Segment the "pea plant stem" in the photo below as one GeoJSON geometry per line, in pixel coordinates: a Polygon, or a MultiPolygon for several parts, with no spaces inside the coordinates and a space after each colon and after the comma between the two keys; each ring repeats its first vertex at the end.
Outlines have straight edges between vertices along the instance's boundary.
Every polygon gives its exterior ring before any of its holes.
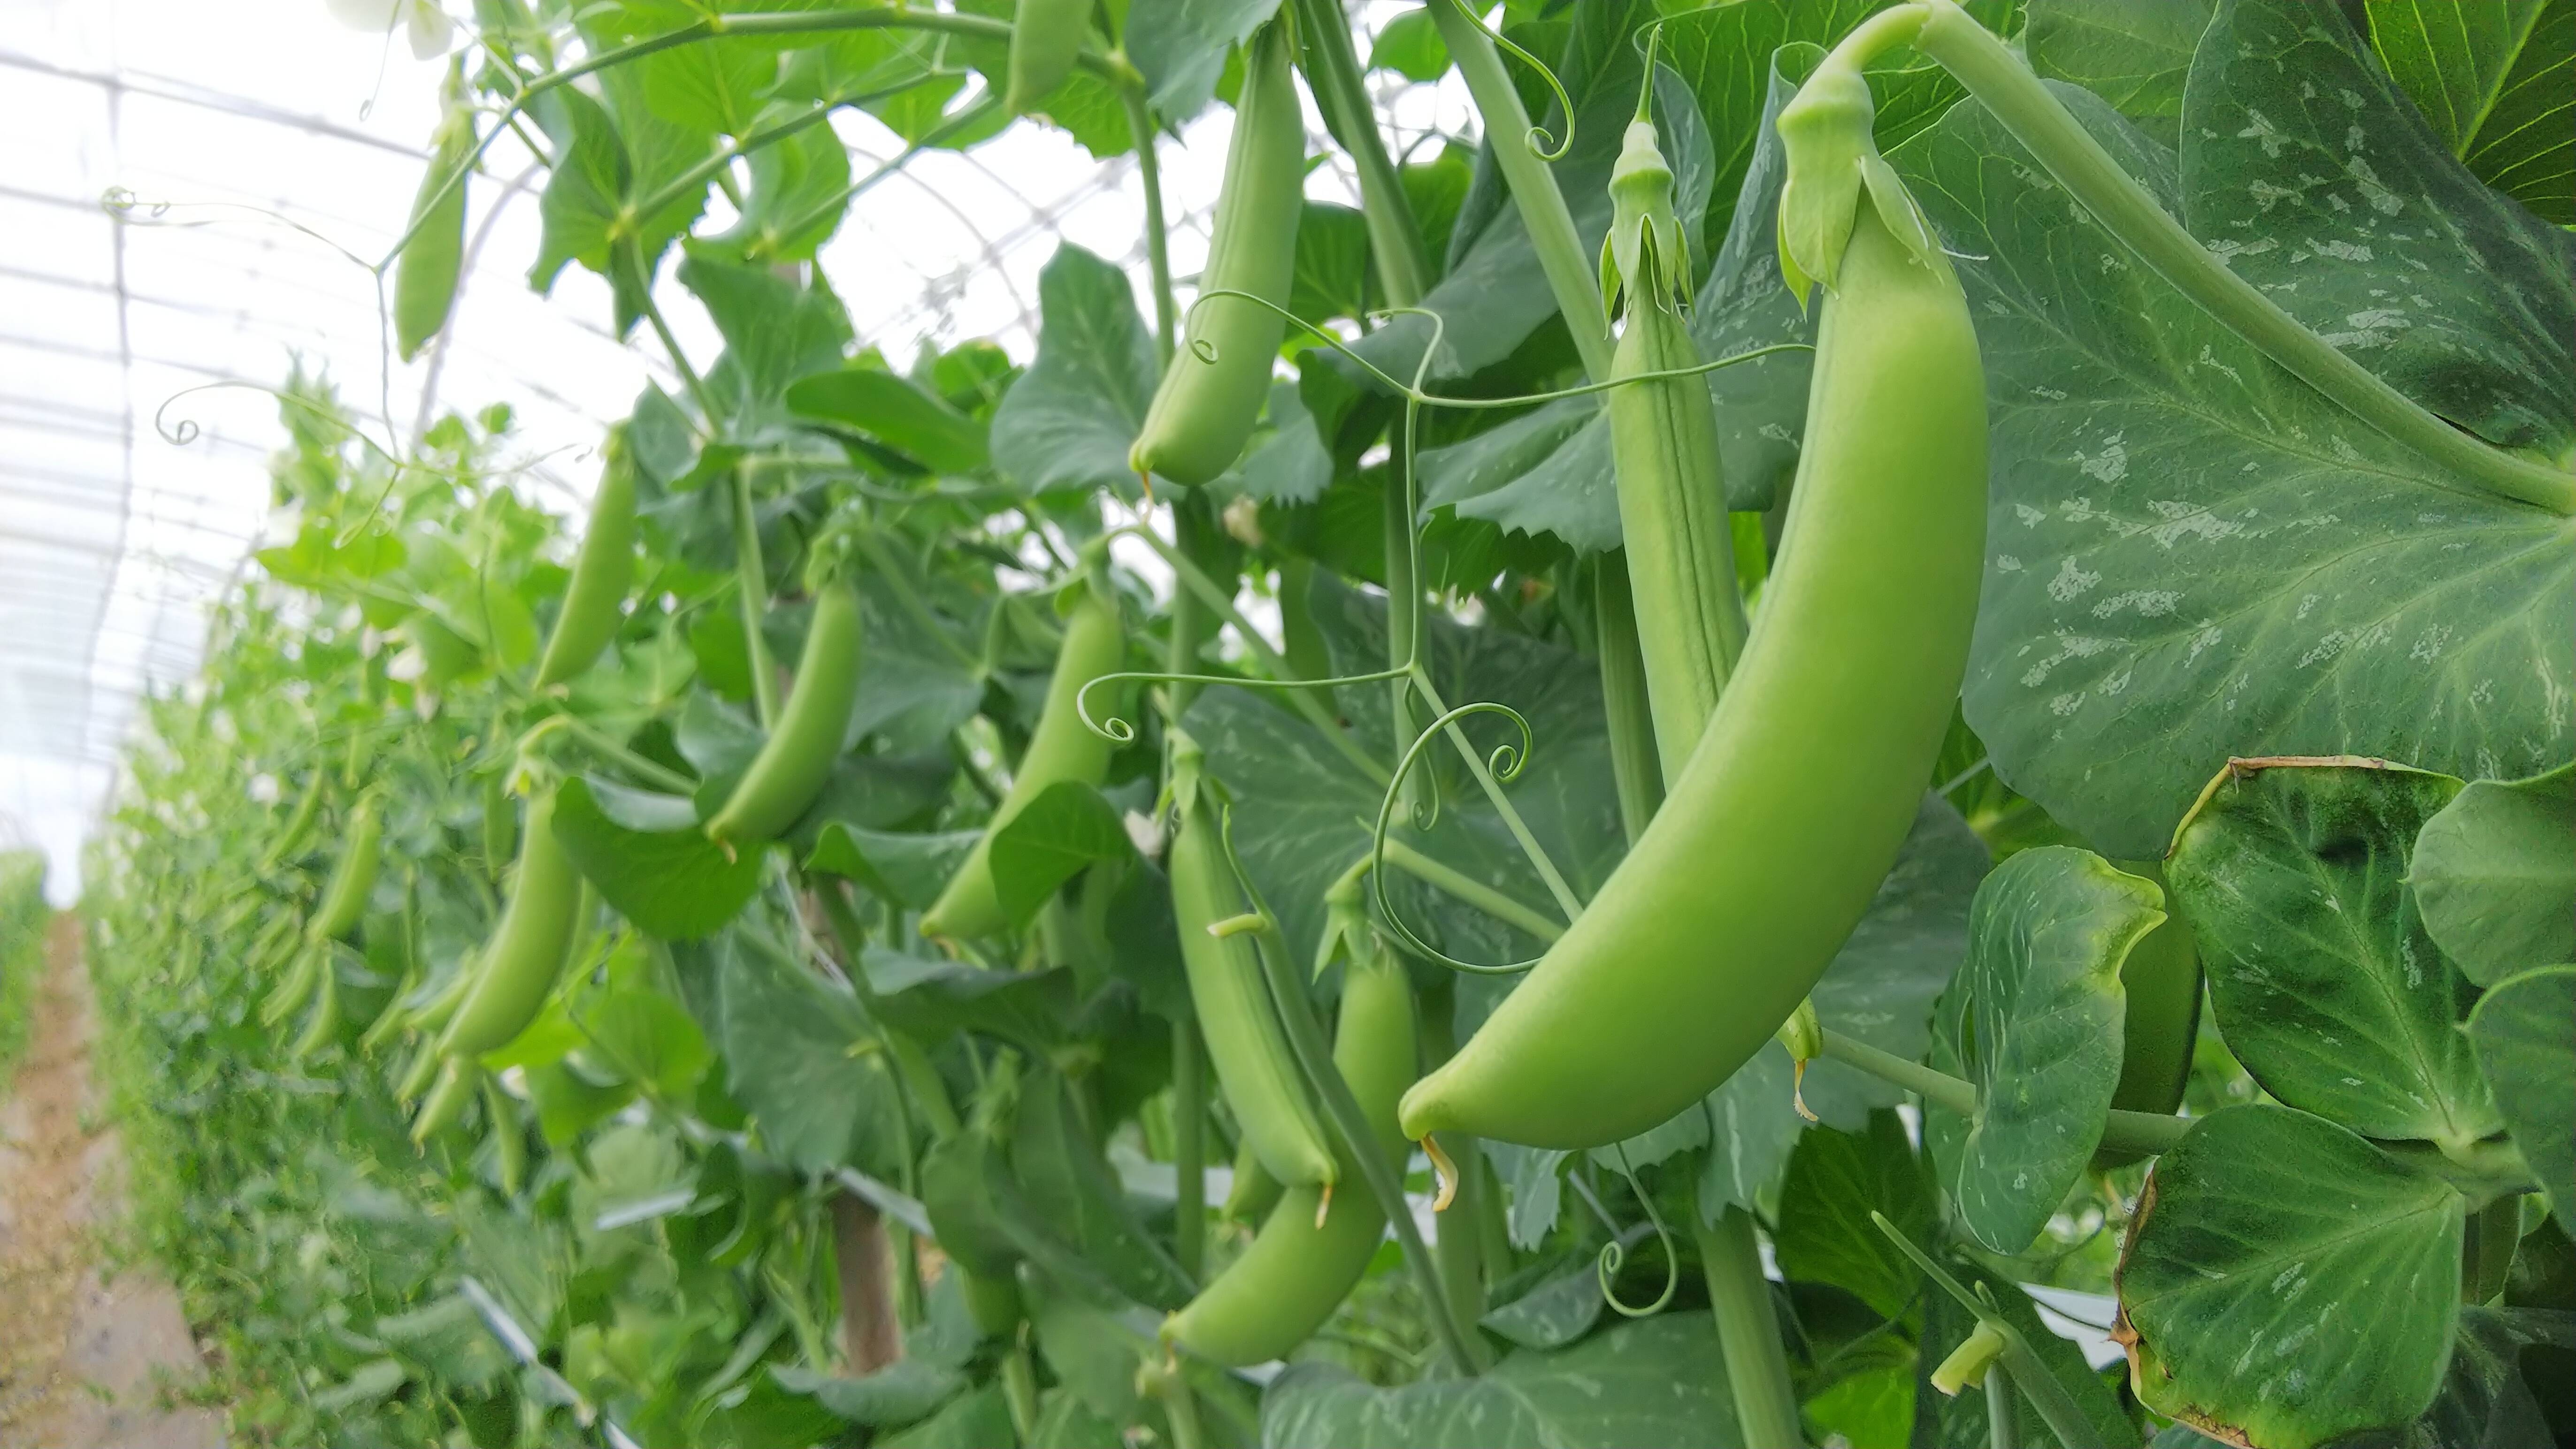
{"type": "Polygon", "coordinates": [[[1459,1371],[1473,1376],[1488,1367],[1490,1355],[1472,1323],[1463,1321],[1414,1219],[1399,1174],[1380,1148],[1366,1115],[1332,1057],[1322,1024],[1274,915],[1256,901],[1262,924],[1256,938],[1267,984],[1299,1066],[1316,1091],[1337,1134],[1386,1214],[1447,1356],[1459,1371]]]}
{"type": "MultiPolygon", "coordinates": [[[[1973,1083],[1906,1059],[1842,1033],[1820,1029],[1819,1036],[1822,1056],[1850,1065],[1922,1096],[1927,1103],[1958,1115],[1974,1116],[1979,1096],[1973,1083]]],[[[2114,1109],[2110,1112],[2101,1143],[2104,1148],[2144,1155],[2158,1155],[2178,1144],[2190,1126],[2189,1118],[2114,1109]]]]}
{"type": "Polygon", "coordinates": [[[2018,1427],[2018,1413],[2009,1373],[1999,1365],[1990,1366],[1984,1383],[1988,1420],[1989,1449],[2020,1449],[2021,1438],[2018,1427]]]}
{"type": "Polygon", "coordinates": [[[1121,96],[1137,150],[1140,183],[1144,194],[1145,236],[1153,288],[1158,362],[1167,369],[1176,348],[1177,312],[1168,248],[1167,225],[1159,169],[1159,138],[1151,111],[1140,88],[1122,88],[1121,96]]]}
{"type": "Polygon", "coordinates": [[[1172,1025],[1175,1195],[1174,1256],[1185,1275],[1195,1283],[1203,1273],[1206,1226],[1205,1182],[1206,1066],[1196,1022],[1182,1019],[1172,1025]]]}
{"type": "Polygon", "coordinates": [[[730,471],[736,541],[736,567],[741,616],[759,721],[764,731],[775,729],[781,703],[777,678],[762,628],[767,599],[767,582],[748,471],[738,467],[730,471]]]}
{"type": "Polygon", "coordinates": [[[1612,750],[1612,769],[1625,833],[1632,842],[1640,835],[1663,799],[1663,776],[1652,729],[1646,674],[1633,611],[1633,600],[1623,552],[1611,550],[1595,558],[1595,616],[1598,662],[1609,733],[1626,746],[1612,750]]]}
{"type": "Polygon", "coordinates": [[[1730,1387],[1746,1444],[1799,1447],[1806,1441],[1767,1280],[1762,1271],[1752,1218],[1740,1205],[1720,1207],[1712,1223],[1703,1205],[1690,1214],[1730,1387]]]}
{"type": "Polygon", "coordinates": [[[1909,42],[1943,67],[1994,114],[2056,180],[2122,244],[2219,323],[2362,421],[2418,453],[2469,487],[2564,515],[2576,513],[2576,475],[2499,450],[2446,422],[2315,334],[2203,246],[2134,179],[2004,43],[1950,0],[1913,0],[1920,17],[1916,27],[1895,24],[1869,35],[1870,45],[1909,42]]]}
{"type": "Polygon", "coordinates": [[[1568,207],[1550,169],[1529,144],[1531,121],[1491,39],[1457,0],[1432,0],[1430,12],[1447,49],[1456,60],[1483,121],[1497,167],[1506,181],[1589,377],[1597,381],[1610,376],[1612,347],[1594,260],[1586,255],[1568,207]]]}
{"type": "Polygon", "coordinates": [[[1387,300],[1394,306],[1416,305],[1428,286],[1429,265],[1400,173],[1384,145],[1365,86],[1341,0],[1295,0],[1308,82],[1330,131],[1351,156],[1356,168],[1374,265],[1387,300]]]}

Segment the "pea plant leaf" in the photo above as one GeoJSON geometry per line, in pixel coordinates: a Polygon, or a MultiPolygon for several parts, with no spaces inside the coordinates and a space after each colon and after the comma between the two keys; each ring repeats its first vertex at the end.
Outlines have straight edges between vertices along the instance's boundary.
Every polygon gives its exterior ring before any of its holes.
{"type": "Polygon", "coordinates": [[[1136,485],[1126,457],[1152,398],[1159,375],[1152,338],[1138,312],[1128,279],[1112,265],[1075,244],[1063,243],[1040,274],[1041,327],[1036,358],[1004,396],[990,423],[990,447],[994,468],[1030,495],[1064,489],[1110,488],[1123,497],[1135,497],[1136,485]]]}
{"type": "Polygon", "coordinates": [[[1047,787],[995,834],[990,859],[997,894],[1005,914],[1023,924],[1068,880],[1094,863],[1128,860],[1135,853],[1120,816],[1095,787],[1078,780],[1063,780],[1047,787]]]}
{"type": "Polygon", "coordinates": [[[2408,855],[2421,824],[2458,792],[2457,780],[2401,767],[2325,762],[2232,766],[2218,777],[2177,836],[2167,878],[2197,931],[2214,1013],[2233,1052],[2272,1096],[2369,1136],[2471,1143],[2502,1126],[2457,1027],[2473,1001],[2473,989],[2427,936],[2406,881],[2408,855]]]}
{"type": "MultiPolygon", "coordinates": [[[[2471,774],[2526,773],[2564,762],[2576,738],[2564,701],[2576,686],[2576,630],[2567,624],[2576,566],[2553,514],[2476,494],[2343,413],[2226,332],[2123,251],[1976,105],[1961,105],[1893,157],[1961,265],[1988,370],[1993,461],[1987,573],[1965,692],[1967,720],[1991,749],[1998,776],[2111,857],[2156,856],[2210,770],[2229,756],[2358,751],[2471,774]]],[[[2060,97],[2133,176],[2178,211],[2174,158],[2087,93],[2061,87],[2060,97]]],[[[2306,254],[2294,277],[2336,271],[2343,287],[2411,285],[2414,266],[2306,254]]],[[[2439,265],[2472,269],[2474,254],[2455,249],[2439,265]]]]}
{"type": "Polygon", "coordinates": [[[785,401],[791,414],[839,429],[846,429],[894,449],[928,468],[949,473],[966,473],[981,468],[988,460],[985,424],[958,411],[911,379],[881,368],[854,365],[811,374],[795,380],[786,390],[785,401]]]}
{"type": "Polygon", "coordinates": [[[1193,118],[1214,96],[1230,50],[1247,39],[1280,8],[1280,0],[1134,0],[1127,12],[1124,35],[1127,55],[1145,79],[1148,99],[1155,112],[1174,124],[1193,118]]]}
{"type": "Polygon", "coordinates": [[[2480,180],[2525,204],[2538,218],[2561,226],[2576,222],[2576,126],[2571,126],[2570,107],[2576,107],[2576,5],[2564,0],[2459,0],[2431,7],[2409,0],[2368,0],[2367,11],[2372,46],[2396,83],[2411,97],[2436,135],[2480,180]]]}
{"type": "Polygon", "coordinates": [[[722,847],[706,838],[677,797],[648,797],[668,800],[661,829],[639,830],[620,823],[602,808],[602,796],[613,792],[630,811],[640,793],[576,778],[562,784],[556,798],[553,827],[576,866],[611,905],[644,930],[671,940],[709,936],[731,921],[758,888],[763,869],[761,850],[746,850],[729,859],[722,847]]]}
{"type": "Polygon", "coordinates": [[[1977,893],[1967,962],[1941,1005],[1942,1028],[1979,1094],[1976,1113],[1957,1155],[1953,1190],[1962,1223],[1979,1242],[1998,1253],[2020,1253],[2039,1235],[2098,1147],[2120,1077],[2125,997],[2119,973],[2132,947],[2165,918],[2156,884],[2118,871],[2092,853],[2068,847],[2043,847],[2015,854],[1987,878],[1977,893]]]}
{"type": "Polygon", "coordinates": [[[1426,1380],[1396,1387],[1376,1387],[1337,1365],[1319,1362],[1292,1365],[1263,1396],[1261,1442],[1276,1449],[1530,1449],[1579,1444],[1659,1445],[1682,1449],[1732,1449],[1741,1444],[1723,1373],[1714,1372],[1716,1345],[1712,1322],[1705,1313],[1676,1311],[1614,1327],[1556,1351],[1516,1350],[1479,1378],[1426,1380]]]}
{"type": "Polygon", "coordinates": [[[2030,0],[2024,39],[2031,67],[2041,76],[2086,87],[2169,148],[2178,144],[2186,83],[2197,44],[2216,7],[2216,0],[2172,0],[2144,7],[2121,0],[2030,0]]]}
{"type": "Polygon", "coordinates": [[[1014,1174],[1030,1205],[1053,1230],[1136,1301],[1169,1311],[1183,1306],[1195,1291],[1186,1274],[1138,1220],[1116,1175],[1083,1125],[1063,1074],[1047,1070],[1022,1081],[1009,1155],[1014,1174]]]}
{"type": "Polygon", "coordinates": [[[1902,1124],[1891,1109],[1873,1113],[1866,1129],[1857,1133],[1823,1129],[1806,1132],[1800,1139],[1782,1186],[1773,1243],[1781,1273],[1792,1280],[1828,1284],[1850,1291],[1886,1320],[1906,1315],[1923,1283],[1922,1271],[1872,1222],[1871,1213],[1884,1214],[1917,1244],[1927,1240],[1934,1221],[1932,1188],[1902,1124]]]}
{"type": "Polygon", "coordinates": [[[764,1148],[807,1175],[821,1175],[844,1165],[881,1173],[902,1162],[907,1145],[902,1101],[877,1031],[851,989],[754,950],[735,948],[718,953],[718,979],[727,1090],[754,1115],[764,1148]]]}
{"type": "Polygon", "coordinates": [[[2508,1129],[2562,1226],[2576,1225],[2576,1137],[2568,1129],[2576,1119],[2576,1036],[2569,1027],[2576,1019],[2576,966],[2553,966],[2519,974],[2489,989],[2468,1018],[2468,1037],[2508,1129]]]}
{"type": "Polygon", "coordinates": [[[824,825],[813,850],[803,863],[804,868],[854,880],[894,905],[920,911],[933,904],[982,834],[981,829],[923,834],[873,830],[837,819],[824,825]]]}
{"type": "Polygon", "coordinates": [[[2376,65],[2336,8],[2288,0],[2223,0],[2195,60],[2187,101],[2181,171],[2182,219],[2243,277],[2364,366],[2455,423],[2502,445],[2563,457],[2576,431],[2576,241],[2472,176],[2376,65]]]}
{"type": "Polygon", "coordinates": [[[2402,1427],[2431,1406],[2447,1366],[2458,1306],[2464,1199],[2440,1178],[2389,1157],[2358,1136],[2319,1117],[2279,1106],[2247,1105],[2224,1108],[2200,1122],[2153,1168],[2116,1276],[2121,1315],[2113,1336],[2126,1347],[2139,1397],[2151,1408],[2228,1440],[2303,1449],[2363,1430],[2402,1427]],[[2408,1305],[2405,1312],[2355,1313],[2343,1305],[2372,1301],[2408,1305]]]}
{"type": "Polygon", "coordinates": [[[2487,986],[2530,966],[2576,960],[2576,854],[2566,847],[2576,836],[2576,765],[2515,782],[2474,781],[2426,822],[2416,841],[2409,877],[2429,935],[2474,983],[2487,986]]]}

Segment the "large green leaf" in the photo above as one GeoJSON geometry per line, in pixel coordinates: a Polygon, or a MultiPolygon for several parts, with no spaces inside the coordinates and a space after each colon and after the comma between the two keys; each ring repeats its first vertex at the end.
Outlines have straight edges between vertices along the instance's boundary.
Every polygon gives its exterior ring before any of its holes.
{"type": "Polygon", "coordinates": [[[2040,76],[2085,86],[2170,147],[2178,142],[2186,81],[2198,41],[2216,7],[2216,0],[2165,0],[2144,6],[2129,0],[2030,0],[2024,38],[2030,63],[2040,76]]]}
{"type": "Polygon", "coordinates": [[[2563,225],[2576,223],[2576,70],[2576,5],[2566,0],[2446,0],[2438,5],[2412,0],[2367,0],[2372,45],[2396,82],[2411,97],[2436,135],[2478,178],[2519,200],[2542,220],[2563,225]]]}
{"type": "Polygon", "coordinates": [[[1034,797],[994,835],[989,857],[996,893],[1005,915],[1024,925],[1065,882],[1091,865],[1128,860],[1135,852],[1119,813],[1094,787],[1077,779],[1053,783],[1034,797]]]}
{"type": "Polygon", "coordinates": [[[718,954],[727,1089],[752,1115],[767,1149],[809,1175],[847,1165],[871,1172],[887,1171],[902,1161],[906,1145],[903,1108],[880,1038],[850,989],[751,949],[736,947],[718,954]]]}
{"type": "Polygon", "coordinates": [[[2215,1015],[2231,1050],[2273,1097],[2371,1136],[2471,1143],[2502,1126],[2457,1025],[2473,1001],[2474,990],[2426,936],[2406,880],[2408,855],[2422,823],[2458,792],[2457,780],[2401,767],[2321,763],[2231,768],[2219,777],[2177,836],[2166,876],[2197,932],[2215,1015]]]}
{"type": "Polygon", "coordinates": [[[848,149],[828,124],[812,126],[761,147],[748,157],[750,181],[737,223],[722,234],[698,237],[698,245],[724,249],[745,262],[770,263],[811,260],[819,246],[837,230],[849,207],[845,193],[851,181],[848,149]]]}
{"type": "Polygon", "coordinates": [[[1245,40],[1279,8],[1280,0],[1133,0],[1126,13],[1125,53],[1144,77],[1150,106],[1170,125],[1191,119],[1213,98],[1230,49],[1245,40]]]}
{"type": "Polygon", "coordinates": [[[848,317],[837,297],[819,283],[803,287],[761,267],[744,266],[707,255],[692,255],[677,268],[678,279],[702,302],[726,342],[726,350],[706,375],[707,388],[738,431],[747,436],[762,426],[783,420],[782,401],[791,382],[836,366],[852,337],[848,317]]]}
{"type": "Polygon", "coordinates": [[[1975,1239],[1997,1252],[2020,1253],[2041,1233],[2098,1146],[2120,1077],[2125,999],[2119,973],[2132,947],[2165,918],[2157,885],[2116,870],[2095,854],[2070,847],[2044,847],[2017,853],[1989,876],[1977,894],[1968,959],[1942,1009],[1943,1026],[1978,1095],[1977,1111],[1959,1152],[1953,1189],[1963,1224],[1975,1239]]]}
{"type": "Polygon", "coordinates": [[[1398,1387],[1375,1387],[1338,1366],[1311,1362],[1293,1366],[1264,1394],[1261,1442],[1270,1449],[1632,1449],[1636,1446],[1720,1449],[1741,1444],[1709,1317],[1701,1313],[1674,1312],[1618,1326],[1554,1353],[1519,1349],[1477,1379],[1433,1379],[1398,1387]]]}
{"type": "Polygon", "coordinates": [[[2159,1159],[2140,1203],[2117,1277],[2122,1316],[2115,1335],[2129,1350],[2137,1392],[2148,1406],[2237,1442],[2302,1449],[2357,1431],[2402,1426],[2431,1406],[2448,1361],[2457,1313],[2464,1199],[2439,1178],[2392,1159],[2360,1138],[2318,1117],[2266,1104],[2226,1108],[2197,1123],[2179,1146],[2159,1159]]]}
{"type": "Polygon", "coordinates": [[[2474,781],[2426,823],[2415,844],[2409,876],[2429,935],[2472,981],[2485,986],[2532,966],[2576,959],[2576,849],[2576,765],[2517,782],[2474,781]]]}
{"type": "Polygon", "coordinates": [[[1773,1244],[1781,1272],[1790,1279],[1843,1287],[1888,1320],[1906,1314],[1922,1283],[1922,1271],[1872,1222],[1872,1213],[1883,1214],[1918,1245],[1929,1239],[1934,1220],[1932,1190],[1904,1127],[1892,1109],[1873,1113],[1865,1133],[1813,1130],[1801,1137],[1782,1188],[1773,1244]]]}
{"type": "Polygon", "coordinates": [[[882,443],[940,472],[963,473],[982,468],[988,460],[985,425],[957,410],[910,379],[879,367],[844,367],[800,377],[785,390],[786,406],[796,415],[851,430],[882,443]]]}
{"type": "Polygon", "coordinates": [[[863,884],[893,905],[916,910],[926,909],[939,895],[983,833],[979,830],[923,834],[875,831],[835,820],[825,826],[803,868],[847,877],[863,884]]]}
{"type": "Polygon", "coordinates": [[[762,851],[749,849],[731,857],[697,827],[693,812],[677,797],[642,797],[665,800],[667,823],[654,830],[634,830],[602,810],[602,795],[641,797],[640,793],[575,777],[558,789],[553,828],[577,867],[611,906],[648,933],[671,939],[702,938],[724,927],[758,889],[762,871],[762,851]]]}
{"type": "Polygon", "coordinates": [[[1026,492],[1108,488],[1132,498],[1137,488],[1126,457],[1154,393],[1158,375],[1153,340],[1136,308],[1133,292],[1123,272],[1077,245],[1063,243],[1040,276],[1041,330],[1035,360],[1011,387],[991,419],[990,446],[995,469],[1026,492]]]}
{"type": "Polygon", "coordinates": [[[2489,990],[2468,1019],[2468,1036],[2513,1138],[2563,1226],[2576,1228],[2576,1087],[2576,966],[2556,966],[2522,973],[2489,990]]]}
{"type": "MultiPolygon", "coordinates": [[[[2525,773],[2563,762],[2576,738],[2564,701],[2576,687],[2576,559],[2555,516],[2481,496],[2365,427],[2256,354],[2124,253],[1975,105],[1961,105],[1896,157],[1953,252],[1986,259],[1962,264],[1989,373],[1993,458],[1987,576],[1965,695],[1969,722],[1992,749],[1998,775],[2112,857],[2154,857],[2209,771],[2231,755],[2359,751],[2472,774],[2525,773]]],[[[2173,158],[2087,93],[2058,92],[2126,169],[2177,210],[2173,158]]],[[[2282,282],[2334,274],[2337,288],[2414,286],[2415,266],[2289,251],[2305,257],[2282,282]]],[[[2454,273],[2475,269],[2475,256],[2457,247],[2431,264],[2454,273]]]]}
{"type": "Polygon", "coordinates": [[[2435,411],[2496,443],[2562,456],[2576,436],[2576,243],[2471,176],[2375,64],[2335,8],[2291,0],[2224,0],[2197,57],[2187,98],[2182,174],[2185,223],[2245,278],[2352,357],[2435,411]]]}
{"type": "Polygon", "coordinates": [[[1168,1252],[1149,1234],[1129,1204],[1117,1174],[1102,1155],[1079,1116],[1071,1086],[1060,1073],[1049,1071],[1022,1078],[1010,1149],[1011,1167],[1023,1193],[1043,1222],[1136,1301],[1167,1310],[1179,1309],[1192,1296],[1193,1284],[1168,1252]]]}

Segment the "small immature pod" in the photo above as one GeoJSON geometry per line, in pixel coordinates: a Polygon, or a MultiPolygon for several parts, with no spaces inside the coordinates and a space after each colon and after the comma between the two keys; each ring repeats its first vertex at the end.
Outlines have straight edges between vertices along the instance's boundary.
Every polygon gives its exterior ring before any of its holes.
{"type": "MultiPolygon", "coordinates": [[[[1713,408],[1707,384],[1698,376],[1656,377],[1610,390],[1607,399],[1619,502],[1640,654],[1645,666],[1659,755],[1673,769],[1689,757],[1742,648],[1746,627],[1735,571],[1713,408]]],[[[1673,177],[1646,112],[1655,71],[1650,54],[1647,85],[1611,179],[1615,218],[1601,255],[1605,303],[1626,318],[1614,354],[1611,379],[1691,368],[1703,361],[1684,317],[1691,290],[1689,253],[1673,201],[1673,177]]]]}
{"type": "Polygon", "coordinates": [[[1017,0],[1009,57],[1004,107],[1013,115],[1026,115],[1066,80],[1079,56],[1094,0],[1017,0]]]}
{"type": "Polygon", "coordinates": [[[920,923],[924,934],[953,939],[975,939],[999,933],[1011,924],[1001,907],[991,869],[990,849],[993,838],[1049,786],[1069,780],[1098,785],[1104,780],[1115,743],[1092,730],[1080,717],[1079,702],[1083,687],[1123,665],[1126,642],[1117,607],[1088,581],[1074,587],[1055,669],[1039,719],[1009,788],[972,851],[920,923]]]}
{"type": "Polygon", "coordinates": [[[819,590],[791,692],[773,730],[723,808],[704,825],[707,837],[720,843],[760,843],[773,839],[805,813],[821,790],[841,752],[858,693],[863,622],[854,587],[836,579],[819,590]]]}
{"type": "Polygon", "coordinates": [[[1200,773],[1200,752],[1196,743],[1175,735],[1173,785],[1180,818],[1167,857],[1174,913],[1191,996],[1220,1085],[1248,1144],[1274,1178],[1290,1186],[1329,1183],[1338,1176],[1338,1166],[1272,1000],[1251,934],[1212,935],[1210,927],[1243,916],[1244,899],[1226,856],[1218,807],[1200,773]]]}
{"type": "Polygon", "coordinates": [[[458,173],[469,163],[477,140],[472,110],[463,93],[462,57],[451,65],[446,111],[433,139],[433,154],[414,202],[412,221],[417,230],[396,261],[392,302],[397,351],[407,362],[446,325],[460,278],[466,217],[466,178],[458,173]]]}
{"type": "MultiPolygon", "coordinates": [[[[1288,302],[1303,193],[1305,135],[1284,18],[1267,26],[1251,40],[1201,291],[1240,290],[1282,306],[1288,302]]],[[[1212,481],[1238,459],[1263,406],[1286,324],[1282,314],[1238,297],[1218,297],[1191,309],[1189,334],[1166,371],[1130,455],[1130,467],[1186,486],[1212,481]]]]}
{"type": "Polygon", "coordinates": [[[622,621],[622,607],[632,582],[636,533],[636,480],[623,426],[610,431],[605,450],[605,464],[562,606],[532,682],[540,691],[585,671],[613,639],[622,621]]]}

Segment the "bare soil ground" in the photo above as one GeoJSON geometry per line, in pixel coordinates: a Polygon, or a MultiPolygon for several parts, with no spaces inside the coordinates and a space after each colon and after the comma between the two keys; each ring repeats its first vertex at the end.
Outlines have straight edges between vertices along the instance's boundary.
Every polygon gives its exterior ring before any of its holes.
{"type": "Polygon", "coordinates": [[[79,920],[67,912],[54,918],[48,940],[46,974],[34,1003],[28,1051],[11,1083],[0,1084],[0,1449],[220,1449],[225,1441],[221,1412],[177,1402],[173,1395],[204,1375],[202,1363],[171,1284],[141,1266],[110,1266],[101,1244],[123,1215],[121,1147],[91,1072],[91,984],[81,962],[79,920]]]}

